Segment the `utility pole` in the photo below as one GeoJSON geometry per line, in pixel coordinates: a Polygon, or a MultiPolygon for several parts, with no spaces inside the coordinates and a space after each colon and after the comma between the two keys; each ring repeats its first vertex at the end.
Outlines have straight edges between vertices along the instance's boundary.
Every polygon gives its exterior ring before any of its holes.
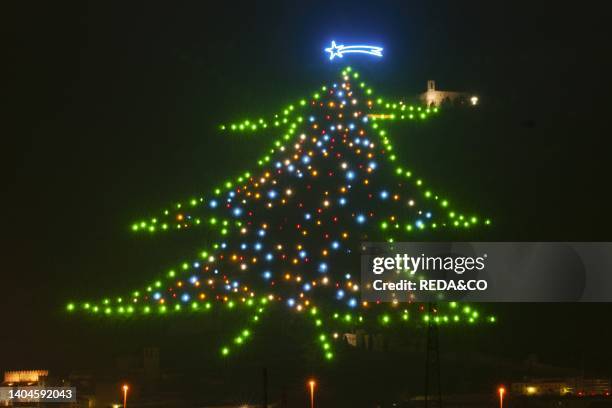
{"type": "Polygon", "coordinates": [[[287,400],[287,396],[286,387],[284,387],[282,388],[281,401],[281,408],[286,408],[288,407],[287,400]]]}
{"type": "Polygon", "coordinates": [[[262,406],[265,408],[268,408],[268,378],[267,369],[265,366],[263,369],[263,402],[262,406]]]}
{"type": "Polygon", "coordinates": [[[428,303],[428,321],[426,347],[425,391],[425,408],[431,408],[433,407],[442,408],[441,380],[440,375],[440,358],[439,353],[438,326],[434,318],[437,312],[436,303],[428,303]],[[437,398],[437,405],[435,402],[437,398]]]}

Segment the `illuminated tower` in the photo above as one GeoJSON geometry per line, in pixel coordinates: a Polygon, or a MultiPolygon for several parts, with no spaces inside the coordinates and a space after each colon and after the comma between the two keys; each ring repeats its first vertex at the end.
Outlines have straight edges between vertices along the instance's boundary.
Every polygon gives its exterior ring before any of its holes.
{"type": "Polygon", "coordinates": [[[422,93],[419,98],[424,105],[428,107],[438,107],[445,103],[454,103],[476,105],[478,101],[478,97],[465,92],[445,91],[437,90],[436,87],[435,81],[431,79],[427,81],[427,87],[426,92],[422,93]]]}

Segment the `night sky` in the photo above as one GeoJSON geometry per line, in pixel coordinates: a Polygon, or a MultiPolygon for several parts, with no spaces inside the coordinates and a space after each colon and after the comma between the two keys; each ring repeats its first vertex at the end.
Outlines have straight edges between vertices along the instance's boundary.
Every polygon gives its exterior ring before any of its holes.
{"type": "MultiPolygon", "coordinates": [[[[373,2],[222,2],[215,6],[207,2],[31,4],[3,8],[2,21],[9,44],[3,51],[5,109],[2,157],[4,224],[2,239],[2,309],[5,323],[0,336],[0,369],[33,368],[56,364],[66,369],[77,363],[56,356],[69,353],[82,323],[62,315],[66,300],[125,293],[197,248],[197,236],[188,238],[169,235],[150,238],[130,234],[130,223],[169,204],[208,190],[223,177],[246,169],[266,144],[255,137],[231,137],[218,133],[218,123],[270,114],[328,81],[342,66],[328,61],[322,50],[333,39],[375,42],[385,45],[385,57],[379,61],[350,62],[384,95],[410,96],[423,91],[427,79],[435,79],[440,89],[474,91],[484,103],[470,121],[443,121],[431,136],[422,131],[417,141],[404,140],[405,157],[420,174],[468,208],[490,215],[496,221],[495,240],[610,241],[610,159],[606,146],[609,128],[603,84],[609,73],[599,60],[607,52],[603,13],[589,7],[535,2],[373,2]]],[[[609,373],[612,362],[609,324],[612,305],[486,305],[503,317],[494,334],[479,337],[492,350],[491,342],[499,342],[501,355],[521,359],[534,352],[552,364],[609,373]]],[[[88,347],[110,350],[119,347],[93,336],[88,347]]]]}

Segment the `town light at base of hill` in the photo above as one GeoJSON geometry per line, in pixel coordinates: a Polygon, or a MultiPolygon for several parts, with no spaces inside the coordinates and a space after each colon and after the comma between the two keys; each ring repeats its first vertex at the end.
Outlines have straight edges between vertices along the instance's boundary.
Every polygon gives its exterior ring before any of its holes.
{"type": "Polygon", "coordinates": [[[310,408],[314,408],[314,392],[316,384],[315,380],[313,379],[312,379],[308,381],[308,383],[310,394],[310,408]]]}
{"type": "Polygon", "coordinates": [[[499,407],[502,408],[503,408],[503,399],[506,392],[506,390],[504,386],[500,386],[498,389],[499,399],[499,407]]]}
{"type": "Polygon", "coordinates": [[[129,388],[130,387],[126,384],[125,383],[122,387],[123,395],[123,408],[126,408],[127,404],[127,395],[129,388]]]}

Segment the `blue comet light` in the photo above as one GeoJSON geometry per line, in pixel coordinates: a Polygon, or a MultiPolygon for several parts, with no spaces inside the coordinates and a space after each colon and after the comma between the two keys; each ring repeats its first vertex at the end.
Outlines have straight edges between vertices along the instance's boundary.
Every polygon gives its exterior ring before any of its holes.
{"type": "Polygon", "coordinates": [[[344,54],[358,53],[359,54],[365,54],[377,57],[382,57],[383,48],[378,46],[366,45],[352,45],[346,46],[343,44],[338,45],[335,41],[332,41],[331,46],[327,48],[325,48],[325,52],[329,53],[329,59],[332,60],[336,57],[343,58],[344,54]]]}

